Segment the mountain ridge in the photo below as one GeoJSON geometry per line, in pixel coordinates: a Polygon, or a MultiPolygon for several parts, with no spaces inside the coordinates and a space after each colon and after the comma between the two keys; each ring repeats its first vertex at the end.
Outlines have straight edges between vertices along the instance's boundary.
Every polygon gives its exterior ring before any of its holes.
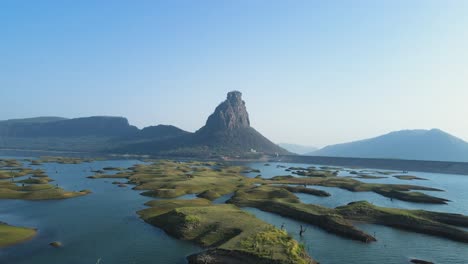
{"type": "Polygon", "coordinates": [[[430,130],[420,129],[394,131],[377,137],[338,144],[330,145],[316,151],[306,154],[314,156],[346,157],[369,158],[385,158],[398,159],[421,160],[448,161],[457,161],[468,162],[468,143],[463,140],[441,130],[435,128],[430,130]]]}
{"type": "Polygon", "coordinates": [[[115,116],[96,116],[67,119],[58,117],[41,117],[0,121],[0,148],[41,149],[52,150],[85,151],[112,153],[193,156],[237,156],[267,154],[290,154],[289,152],[275,144],[251,127],[246,105],[242,98],[242,93],[238,91],[232,91],[227,94],[226,100],[220,103],[208,118],[204,126],[192,133],[170,125],[162,125],[150,126],[140,129],[129,124],[127,118],[115,116]]]}
{"type": "Polygon", "coordinates": [[[208,118],[204,126],[199,129],[194,133],[190,133],[167,141],[159,141],[135,144],[131,144],[116,150],[120,152],[128,152],[177,155],[192,156],[202,152],[205,155],[213,155],[217,156],[227,154],[232,156],[258,153],[271,154],[290,154],[289,152],[270,141],[260,133],[250,126],[250,122],[245,103],[242,99],[242,93],[238,91],[232,91],[227,94],[226,100],[219,104],[208,118]]]}

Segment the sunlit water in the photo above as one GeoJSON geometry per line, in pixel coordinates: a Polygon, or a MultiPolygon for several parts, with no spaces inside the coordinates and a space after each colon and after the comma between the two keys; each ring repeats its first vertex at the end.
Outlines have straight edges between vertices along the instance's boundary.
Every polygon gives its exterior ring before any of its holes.
{"type": "MultiPolygon", "coordinates": [[[[14,225],[34,227],[40,229],[38,235],[30,241],[11,247],[0,249],[0,264],[40,264],[61,263],[74,264],[95,263],[100,259],[101,264],[111,264],[186,263],[185,256],[203,250],[192,243],[177,240],[139,219],[135,212],[146,207],[144,203],[152,198],[142,196],[130,186],[123,188],[113,184],[114,179],[89,179],[85,177],[95,174],[90,171],[100,169],[108,166],[119,167],[128,167],[141,162],[134,160],[123,160],[119,161],[99,161],[74,165],[56,164],[46,164],[36,167],[45,169],[57,185],[68,190],[90,189],[93,193],[83,197],[54,201],[36,201],[0,200],[0,220],[14,225]],[[47,245],[53,241],[61,241],[64,246],[57,249],[47,245]]],[[[310,255],[322,263],[349,263],[353,264],[372,263],[408,263],[409,258],[419,258],[440,263],[468,263],[468,245],[430,236],[408,232],[377,225],[358,224],[358,227],[377,237],[378,242],[367,244],[346,239],[333,235],[313,226],[252,208],[243,209],[280,228],[282,224],[292,236],[305,245],[310,255]],[[298,235],[301,223],[308,228],[303,237],[298,235]]],[[[407,174],[429,179],[427,181],[406,181],[383,175],[390,178],[375,180],[358,179],[365,182],[402,183],[428,186],[442,189],[446,192],[426,192],[430,194],[452,200],[448,205],[429,205],[404,202],[387,198],[371,192],[355,193],[336,188],[312,186],[330,192],[332,197],[320,197],[304,194],[297,194],[301,201],[329,207],[344,205],[352,201],[367,200],[377,205],[411,209],[421,209],[468,214],[468,176],[411,172],[407,174]]],[[[284,168],[278,168],[277,165],[310,167],[306,164],[284,164],[272,163],[269,167],[260,162],[246,165],[261,170],[262,177],[268,178],[279,175],[288,175],[284,168]]],[[[232,193],[216,199],[215,203],[223,203],[230,198],[232,193]]],[[[180,198],[193,199],[196,195],[189,195],[180,198]]],[[[247,174],[253,177],[260,173],[247,174]]],[[[349,176],[346,172],[339,176],[349,176]]]]}

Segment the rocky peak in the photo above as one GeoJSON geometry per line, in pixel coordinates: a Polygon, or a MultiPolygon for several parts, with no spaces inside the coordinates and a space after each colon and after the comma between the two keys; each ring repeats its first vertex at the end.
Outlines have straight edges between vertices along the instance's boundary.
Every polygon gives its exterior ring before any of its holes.
{"type": "Polygon", "coordinates": [[[219,105],[216,108],[213,114],[209,116],[205,126],[201,130],[231,130],[250,127],[250,123],[248,115],[246,108],[245,103],[242,99],[242,93],[238,91],[232,91],[227,94],[227,99],[219,105]]]}

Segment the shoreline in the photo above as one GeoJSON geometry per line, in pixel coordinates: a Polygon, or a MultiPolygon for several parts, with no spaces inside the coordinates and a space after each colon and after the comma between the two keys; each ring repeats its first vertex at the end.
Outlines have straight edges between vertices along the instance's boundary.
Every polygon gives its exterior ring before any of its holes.
{"type": "Polygon", "coordinates": [[[462,175],[468,175],[468,162],[435,161],[415,160],[392,159],[374,158],[363,158],[341,157],[310,156],[292,155],[284,155],[274,159],[270,160],[270,162],[300,163],[309,164],[314,164],[338,166],[358,168],[391,170],[412,171],[419,172],[438,173],[462,175]]]}

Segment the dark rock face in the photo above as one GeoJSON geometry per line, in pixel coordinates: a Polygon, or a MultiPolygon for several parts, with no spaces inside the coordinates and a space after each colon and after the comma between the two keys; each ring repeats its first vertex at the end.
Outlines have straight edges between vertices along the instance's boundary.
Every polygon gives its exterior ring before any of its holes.
{"type": "Polygon", "coordinates": [[[249,117],[245,103],[242,99],[242,93],[238,91],[232,91],[227,94],[227,99],[216,107],[215,111],[208,118],[205,126],[199,129],[193,136],[193,142],[198,145],[207,147],[219,154],[223,153],[230,154],[236,154],[245,153],[253,150],[264,153],[273,154],[277,153],[282,154],[287,154],[288,152],[272,142],[251,127],[249,117]]]}
{"type": "Polygon", "coordinates": [[[232,91],[227,94],[227,99],[219,105],[215,110],[213,114],[209,116],[205,126],[199,131],[203,132],[208,131],[213,131],[232,130],[242,128],[246,128],[250,127],[250,123],[248,114],[246,108],[245,103],[242,99],[242,94],[238,91],[232,91]]]}
{"type": "Polygon", "coordinates": [[[271,154],[291,154],[272,142],[250,126],[249,116],[246,109],[246,105],[242,98],[242,94],[238,91],[232,91],[227,94],[227,99],[216,107],[214,113],[209,116],[205,125],[194,133],[187,133],[180,136],[157,141],[148,142],[128,145],[124,148],[116,150],[122,152],[129,153],[183,156],[217,156],[221,155],[234,156],[254,153],[271,154]]]}

